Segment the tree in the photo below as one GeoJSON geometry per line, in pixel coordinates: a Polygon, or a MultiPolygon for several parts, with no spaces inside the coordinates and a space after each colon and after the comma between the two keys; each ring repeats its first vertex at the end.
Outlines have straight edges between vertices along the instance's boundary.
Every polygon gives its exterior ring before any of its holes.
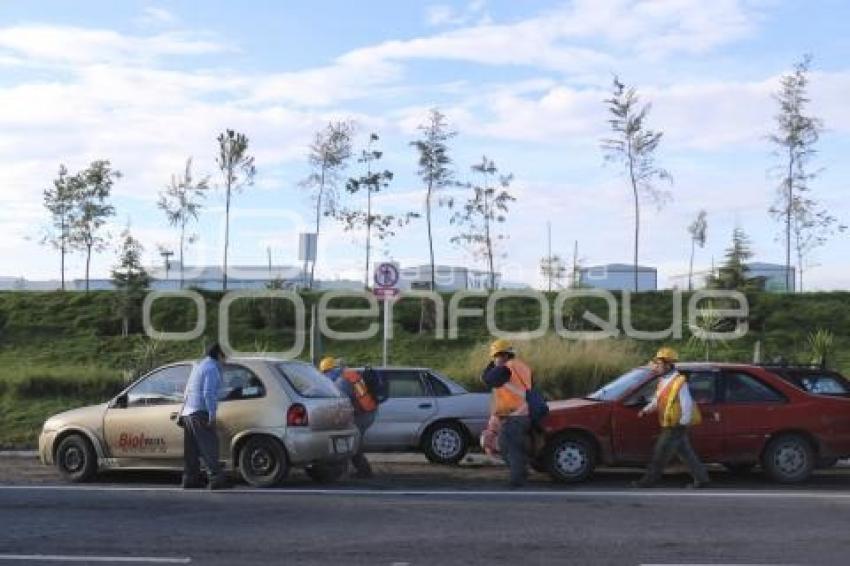
{"type": "Polygon", "coordinates": [[[793,237],[796,256],[799,282],[798,289],[802,293],[804,289],[804,269],[809,266],[806,260],[815,249],[825,244],[829,236],[837,232],[844,232],[848,227],[838,223],[837,218],[831,215],[825,210],[814,210],[815,205],[804,198],[799,198],[795,206],[793,214],[793,237]]]}
{"type": "Polygon", "coordinates": [[[68,182],[74,186],[72,190],[76,193],[75,206],[72,215],[72,230],[70,240],[75,248],[84,250],[86,254],[85,283],[85,290],[89,291],[91,255],[93,251],[103,251],[106,247],[106,239],[99,233],[108,218],[115,215],[115,208],[108,202],[114,182],[121,177],[121,172],[112,169],[109,160],[96,160],[85,170],[72,177],[68,182]]]}
{"type": "Polygon", "coordinates": [[[633,191],[635,220],[634,251],[634,287],[638,291],[638,267],[640,224],[640,196],[643,195],[659,208],[670,198],[670,192],[658,189],[655,185],[656,180],[672,182],[672,178],[666,170],[656,165],[655,154],[664,132],[657,132],[647,128],[645,121],[651,107],[650,103],[639,107],[639,98],[634,87],[627,88],[615,75],[613,82],[613,96],[605,101],[612,116],[608,122],[615,137],[602,140],[602,147],[606,161],[622,164],[633,191]]]}
{"type": "MultiPolygon", "coordinates": [[[[824,127],[819,119],[806,114],[806,107],[811,100],[807,97],[808,75],[812,58],[808,54],[794,66],[793,72],[782,77],[779,92],[773,96],[780,106],[776,117],[776,131],[768,137],[777,149],[776,153],[781,161],[779,168],[782,172],[775,202],[768,211],[774,219],[784,224],[784,238],[786,250],[786,290],[791,291],[793,284],[791,270],[791,253],[793,242],[792,232],[797,224],[798,236],[805,234],[821,234],[813,237],[812,243],[819,237],[824,237],[835,220],[820,210],[816,201],[807,195],[810,190],[809,183],[819,173],[809,171],[807,165],[816,153],[815,146],[824,127]]],[[[808,251],[807,246],[803,246],[800,250],[808,251]]],[[[808,239],[804,235],[798,242],[808,239]]]]}
{"type": "Polygon", "coordinates": [[[60,164],[57,178],[53,182],[53,187],[43,191],[43,203],[50,215],[50,226],[41,243],[51,245],[60,252],[60,266],[61,288],[64,292],[66,288],[65,277],[65,257],[70,250],[72,244],[71,239],[71,232],[74,209],[79,195],[76,189],[80,186],[68,176],[67,168],[60,164]]]}
{"type": "Polygon", "coordinates": [[[451,167],[452,161],[448,153],[447,142],[458,133],[449,129],[444,114],[435,108],[430,110],[426,121],[418,127],[422,135],[421,139],[409,143],[418,150],[419,156],[417,173],[425,185],[426,189],[426,197],[425,201],[431,275],[431,289],[436,291],[435,274],[435,266],[432,231],[432,212],[433,198],[436,192],[453,183],[454,173],[451,167]]]}
{"type": "MultiPolygon", "coordinates": [[[[472,190],[472,194],[459,211],[455,212],[451,219],[451,224],[458,224],[463,232],[451,238],[453,243],[471,246],[474,256],[483,257],[487,260],[490,291],[496,288],[494,261],[494,241],[499,242],[507,237],[503,234],[494,234],[494,223],[501,223],[505,221],[509,203],[516,200],[509,192],[510,185],[513,179],[513,174],[500,175],[494,162],[483,155],[481,163],[473,164],[471,170],[482,177],[482,185],[468,184],[464,186],[472,190]]],[[[454,204],[453,199],[449,201],[450,207],[454,204]]]]}
{"type": "Polygon", "coordinates": [[[735,290],[743,291],[756,289],[763,286],[763,282],[758,278],[748,278],[749,269],[746,262],[752,257],[751,245],[748,236],[739,228],[734,228],[732,236],[732,243],[726,251],[724,263],[718,270],[717,276],[712,276],[709,281],[709,287],[716,289],[735,290]]]}
{"type": "Polygon", "coordinates": [[[389,214],[373,213],[372,196],[381,191],[387,189],[393,177],[393,173],[388,170],[372,172],[373,164],[382,158],[383,152],[373,149],[373,144],[380,140],[377,134],[371,132],[366,149],[362,151],[358,161],[366,166],[365,174],[356,178],[350,178],[346,185],[346,191],[353,196],[362,191],[366,191],[366,211],[348,208],[341,208],[337,213],[337,218],[343,222],[345,231],[366,228],[366,250],[364,280],[364,288],[369,289],[370,271],[371,240],[373,231],[376,237],[382,241],[395,235],[396,229],[402,227],[419,214],[410,212],[400,217],[389,214]]]}
{"type": "Polygon", "coordinates": [[[111,279],[118,292],[118,310],[122,319],[122,336],[128,336],[130,325],[134,313],[139,311],[138,307],[144,295],[144,291],[150,286],[150,277],[142,265],[141,258],[143,247],[131,234],[128,226],[121,234],[122,241],[118,253],[118,264],[111,270],[111,279]]]}
{"type": "Polygon", "coordinates": [[[540,265],[541,274],[548,281],[548,291],[552,292],[553,288],[562,288],[564,279],[566,278],[567,270],[565,262],[558,254],[541,258],[540,265]]]}
{"type": "Polygon", "coordinates": [[[692,277],[693,279],[693,268],[696,245],[703,249],[706,242],[707,220],[707,212],[704,210],[700,210],[695,220],[688,227],[688,231],[691,237],[691,251],[689,267],[688,290],[692,292],[693,288],[692,277]]]}
{"type": "Polygon", "coordinates": [[[217,159],[218,166],[221,171],[226,195],[226,214],[222,288],[227,291],[229,234],[229,216],[232,193],[241,191],[244,187],[252,185],[256,171],[254,157],[248,154],[249,140],[245,134],[229,129],[219,135],[217,139],[219,146],[219,155],[217,159]]]}
{"type": "MultiPolygon", "coordinates": [[[[337,188],[340,173],[347,165],[352,153],[351,140],[354,128],[353,124],[349,121],[330,122],[322,131],[316,133],[313,143],[310,145],[308,158],[313,171],[300,185],[312,192],[316,208],[316,246],[318,252],[318,241],[322,215],[331,216],[335,214],[338,199],[337,188]]],[[[315,258],[311,266],[309,286],[311,289],[314,284],[315,258]]]]}
{"type": "MultiPolygon", "coordinates": [[[[179,228],[180,289],[184,287],[184,250],[186,246],[186,227],[192,220],[197,220],[202,206],[201,201],[209,187],[209,178],[205,177],[197,182],[193,181],[191,169],[192,161],[191,157],[186,160],[185,172],[182,176],[172,175],[170,184],[159,195],[158,207],[164,211],[170,226],[179,228]]],[[[189,235],[188,244],[193,243],[196,239],[196,235],[189,235]]]]}

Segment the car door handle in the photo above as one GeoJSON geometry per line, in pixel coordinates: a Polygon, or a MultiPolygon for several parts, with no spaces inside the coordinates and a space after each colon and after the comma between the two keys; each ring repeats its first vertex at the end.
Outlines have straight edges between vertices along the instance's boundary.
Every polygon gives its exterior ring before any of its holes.
{"type": "Polygon", "coordinates": [[[719,413],[718,412],[714,412],[713,415],[715,423],[716,422],[720,422],[721,418],[719,413]]]}
{"type": "Polygon", "coordinates": [[[433,407],[434,406],[430,403],[422,403],[418,405],[418,408],[423,409],[429,409],[433,407]]]}

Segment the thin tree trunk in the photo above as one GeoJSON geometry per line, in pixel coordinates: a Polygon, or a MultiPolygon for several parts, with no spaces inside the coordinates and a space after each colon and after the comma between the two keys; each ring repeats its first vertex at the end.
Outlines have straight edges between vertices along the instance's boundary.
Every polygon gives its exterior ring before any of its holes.
{"type": "Polygon", "coordinates": [[[789,148],[789,160],[788,185],[786,221],[786,292],[791,292],[792,288],[792,282],[790,269],[791,267],[791,220],[793,204],[793,166],[794,162],[793,153],[793,149],[789,148]]]}
{"type": "Polygon", "coordinates": [[[61,282],[61,290],[64,291],[66,290],[65,277],[65,247],[64,242],[60,248],[60,253],[61,261],[60,259],[61,282]]]}
{"type": "Polygon", "coordinates": [[[320,187],[319,194],[317,199],[316,216],[316,254],[312,261],[310,275],[310,281],[309,288],[313,290],[314,282],[314,272],[317,259],[319,234],[320,230],[321,207],[325,181],[325,167],[323,164],[321,172],[320,187]]]}
{"type": "Polygon", "coordinates": [[[689,273],[688,286],[688,290],[693,292],[693,285],[692,280],[693,272],[693,268],[695,249],[695,241],[692,237],[692,248],[690,258],[689,273]]]}
{"type": "Polygon", "coordinates": [[[90,243],[87,247],[86,267],[85,276],[85,291],[89,293],[90,269],[90,265],[91,251],[92,247],[90,243]]]}
{"type": "Polygon", "coordinates": [[[371,226],[372,222],[371,207],[371,189],[367,184],[367,220],[366,227],[367,231],[366,242],[366,260],[364,282],[364,289],[369,290],[370,259],[371,237],[371,226]]]}
{"type": "Polygon", "coordinates": [[[485,208],[484,206],[485,214],[485,240],[487,251],[489,270],[490,288],[491,292],[495,290],[495,279],[492,244],[490,236],[489,218],[488,209],[487,185],[485,181],[485,208]]]}
{"type": "Polygon", "coordinates": [[[634,194],[635,212],[635,227],[634,250],[634,288],[635,292],[639,291],[638,269],[639,235],[640,218],[639,209],[639,198],[638,189],[634,173],[634,167],[631,144],[631,139],[628,143],[629,167],[630,178],[634,194]]]}
{"type": "Polygon", "coordinates": [[[435,264],[433,244],[431,220],[431,206],[432,184],[429,180],[429,184],[426,199],[426,212],[428,235],[429,245],[430,263],[431,271],[430,275],[431,283],[431,290],[436,292],[435,275],[435,264]]]}
{"type": "Polygon", "coordinates": [[[228,273],[228,257],[229,235],[229,214],[231,197],[232,171],[229,169],[228,174],[226,192],[226,223],[225,232],[224,253],[223,286],[223,290],[227,291],[228,273]]]}
{"type": "MultiPolygon", "coordinates": [[[[185,222],[181,224],[180,249],[180,289],[184,289],[184,248],[185,226],[185,222]]],[[[168,261],[166,257],[166,262],[168,261]]]]}

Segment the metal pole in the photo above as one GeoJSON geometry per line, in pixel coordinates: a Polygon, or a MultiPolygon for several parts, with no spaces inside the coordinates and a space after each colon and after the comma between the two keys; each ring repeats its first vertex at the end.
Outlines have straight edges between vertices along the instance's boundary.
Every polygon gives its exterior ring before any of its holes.
{"type": "Polygon", "coordinates": [[[390,311],[390,302],[388,297],[384,297],[384,314],[383,337],[383,367],[388,367],[388,329],[390,321],[389,313],[390,311]]]}

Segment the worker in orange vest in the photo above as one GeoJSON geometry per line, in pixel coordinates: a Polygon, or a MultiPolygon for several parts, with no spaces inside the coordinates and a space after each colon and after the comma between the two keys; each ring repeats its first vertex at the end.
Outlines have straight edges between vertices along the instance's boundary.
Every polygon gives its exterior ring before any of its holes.
{"type": "Polygon", "coordinates": [[[358,450],[350,460],[355,469],[357,478],[370,478],[374,475],[371,466],[363,450],[365,436],[368,429],[374,422],[377,413],[378,403],[374,395],[368,388],[360,372],[345,367],[342,360],[327,356],[320,361],[319,370],[335,383],[337,388],[350,399],[354,410],[355,425],[359,428],[361,439],[358,450]]]}
{"type": "Polygon", "coordinates": [[[532,371],[524,362],[517,358],[512,343],[503,339],[497,339],[490,346],[489,352],[492,360],[482,373],[481,379],[492,392],[491,415],[500,419],[499,450],[510,471],[510,487],[515,488],[523,486],[527,479],[527,464],[530,446],[531,423],[525,398],[525,392],[533,387],[532,371]]]}
{"type": "Polygon", "coordinates": [[[678,353],[670,347],[662,347],[650,363],[651,372],[659,378],[655,394],[649,404],[640,410],[637,416],[642,417],[652,412],[657,412],[662,432],[657,439],[651,461],[644,476],[632,484],[635,487],[651,487],[660,479],[667,464],[675,453],[687,465],[694,481],[687,486],[693,488],[702,488],[710,483],[708,473],[691,445],[688,434],[688,427],[701,424],[701,415],[690,394],[686,377],[675,369],[675,364],[678,360],[678,353]]]}

